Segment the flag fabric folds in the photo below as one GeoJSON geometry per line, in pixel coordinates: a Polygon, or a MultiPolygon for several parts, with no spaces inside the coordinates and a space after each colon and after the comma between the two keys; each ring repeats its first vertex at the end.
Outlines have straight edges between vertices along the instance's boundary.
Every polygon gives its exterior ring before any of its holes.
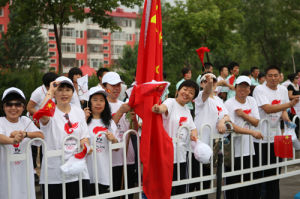
{"type": "Polygon", "coordinates": [[[142,21],[141,25],[136,76],[137,85],[133,88],[129,102],[129,104],[142,119],[143,120],[140,150],[140,156],[143,166],[143,188],[144,192],[149,199],[169,199],[171,194],[173,170],[173,145],[172,140],[164,129],[161,115],[152,112],[152,105],[159,103],[160,97],[167,83],[162,83],[163,78],[162,71],[162,35],[161,12],[161,5],[160,0],[145,0],[142,21]],[[160,83],[151,83],[154,80],[160,83]]]}
{"type": "Polygon", "coordinates": [[[56,106],[54,102],[50,99],[49,99],[46,104],[45,104],[43,108],[39,109],[35,114],[34,112],[33,119],[36,122],[34,123],[38,123],[39,119],[44,116],[48,116],[51,117],[53,116],[55,112],[55,108],[56,106]]]}
{"type": "Polygon", "coordinates": [[[291,135],[281,135],[279,136],[275,136],[274,139],[274,148],[275,156],[282,158],[292,158],[293,156],[293,146],[292,139],[291,135]]]}
{"type": "Polygon", "coordinates": [[[204,58],[205,52],[211,52],[209,51],[211,50],[206,47],[200,47],[200,48],[196,50],[196,51],[203,66],[204,66],[204,60],[203,62],[204,58]]]}

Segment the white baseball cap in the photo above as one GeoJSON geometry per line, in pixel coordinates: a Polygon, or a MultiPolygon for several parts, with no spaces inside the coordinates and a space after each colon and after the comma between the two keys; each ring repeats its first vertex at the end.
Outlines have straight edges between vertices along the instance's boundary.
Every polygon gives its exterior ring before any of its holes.
{"type": "Polygon", "coordinates": [[[240,76],[236,79],[236,83],[235,84],[237,85],[242,83],[245,82],[250,86],[251,85],[251,81],[249,77],[247,76],[240,76]]]}
{"type": "Polygon", "coordinates": [[[2,100],[9,94],[13,93],[17,93],[18,94],[25,100],[26,100],[24,93],[19,89],[15,87],[11,87],[7,89],[3,92],[2,100]]]}
{"type": "Polygon", "coordinates": [[[123,82],[120,77],[118,73],[114,72],[108,72],[103,76],[102,80],[102,84],[107,83],[111,85],[115,85],[119,83],[122,83],[123,82]]]}
{"type": "Polygon", "coordinates": [[[217,80],[216,76],[212,73],[205,73],[207,74],[203,74],[200,79],[200,83],[201,82],[205,80],[206,80],[206,76],[209,75],[214,79],[217,80]]]}
{"type": "Polygon", "coordinates": [[[61,76],[55,79],[55,81],[57,81],[61,83],[65,83],[71,85],[73,87],[74,87],[73,83],[69,78],[64,76],[61,76]]]}
{"type": "Polygon", "coordinates": [[[99,86],[96,86],[89,89],[89,96],[91,96],[97,93],[100,93],[105,95],[106,97],[107,94],[104,89],[99,86]]]}

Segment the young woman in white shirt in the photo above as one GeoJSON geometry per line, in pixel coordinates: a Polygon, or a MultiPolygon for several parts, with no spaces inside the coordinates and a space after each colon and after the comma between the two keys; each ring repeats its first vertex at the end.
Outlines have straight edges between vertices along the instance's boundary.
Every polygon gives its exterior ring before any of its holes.
{"type": "MultiPolygon", "coordinates": [[[[21,116],[25,109],[26,103],[25,97],[23,93],[20,89],[13,87],[5,90],[2,99],[2,109],[4,113],[4,117],[0,117],[0,198],[8,198],[9,191],[12,199],[17,199],[22,198],[27,199],[36,199],[35,191],[33,167],[32,156],[25,156],[30,158],[29,163],[30,163],[29,174],[30,189],[28,191],[27,178],[27,164],[26,160],[10,162],[10,168],[11,190],[8,190],[7,177],[7,149],[9,154],[22,154],[26,153],[28,142],[34,138],[44,138],[43,134],[28,117],[21,116]],[[26,196],[30,190],[30,198],[26,196]]],[[[30,149],[29,153],[31,153],[30,149]]]]}
{"type": "MultiPolygon", "coordinates": [[[[172,139],[178,137],[178,144],[173,142],[174,148],[174,159],[173,176],[173,180],[177,180],[178,176],[177,171],[177,162],[181,163],[180,164],[180,179],[186,179],[186,158],[188,147],[188,139],[195,141],[197,140],[197,132],[196,127],[194,123],[189,109],[185,105],[190,102],[196,97],[199,92],[199,87],[196,82],[190,80],[186,80],[179,86],[177,94],[175,98],[169,98],[160,105],[156,104],[152,107],[152,111],[155,113],[163,114],[163,124],[166,131],[172,139]],[[184,129],[179,132],[179,128],[182,126],[188,126],[189,132],[184,129]]],[[[173,187],[172,190],[172,195],[185,193],[186,188],[185,184],[181,186],[173,187]]]]}
{"type": "Polygon", "coordinates": [[[96,145],[94,148],[94,153],[96,153],[97,175],[95,175],[94,170],[94,163],[93,154],[87,157],[87,161],[88,169],[90,177],[91,187],[91,195],[95,195],[96,191],[95,186],[96,177],[98,180],[98,186],[99,194],[108,192],[110,182],[109,169],[112,165],[109,165],[109,149],[108,151],[109,142],[116,143],[118,142],[116,132],[117,134],[117,127],[112,118],[110,107],[106,97],[106,93],[104,89],[98,86],[92,87],[89,91],[89,98],[88,107],[84,109],[86,117],[89,130],[90,140],[91,145],[93,145],[96,134],[100,132],[106,132],[99,135],[96,139],[96,145]]]}
{"type": "MultiPolygon", "coordinates": [[[[89,135],[84,112],[80,107],[70,104],[74,91],[73,83],[69,78],[61,76],[52,82],[42,105],[43,106],[50,98],[51,100],[54,96],[57,103],[53,117],[43,116],[40,120],[41,129],[45,136],[45,140],[48,150],[64,150],[65,158],[65,162],[69,160],[73,155],[77,153],[78,149],[77,143],[75,139],[67,139],[65,143],[63,143],[65,138],[69,137],[71,135],[77,137],[80,141],[81,148],[85,144],[89,145],[89,135]]],[[[40,180],[44,191],[45,178],[44,173],[45,169],[48,169],[48,195],[49,199],[53,198],[54,199],[62,198],[62,173],[60,169],[62,163],[61,156],[48,158],[48,168],[45,168],[44,160],[43,158],[40,180]]],[[[66,198],[79,198],[79,176],[73,176],[65,175],[66,189],[66,198]]],[[[83,196],[89,196],[89,189],[90,187],[87,167],[86,164],[84,170],[82,173],[83,196]]]]}

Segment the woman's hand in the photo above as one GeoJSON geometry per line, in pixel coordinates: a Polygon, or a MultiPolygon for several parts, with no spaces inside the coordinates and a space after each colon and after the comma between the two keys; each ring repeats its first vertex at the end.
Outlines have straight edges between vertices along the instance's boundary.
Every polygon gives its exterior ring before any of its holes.
{"type": "Polygon", "coordinates": [[[118,142],[114,135],[112,134],[114,133],[112,133],[108,131],[107,130],[106,135],[107,140],[112,141],[110,142],[114,143],[118,142]]]}
{"type": "Polygon", "coordinates": [[[251,134],[254,138],[259,139],[263,139],[263,134],[262,136],[261,132],[256,131],[252,130],[252,134],[251,134]]]}
{"type": "Polygon", "coordinates": [[[191,131],[190,137],[191,141],[197,141],[198,137],[197,130],[195,129],[191,131]]]}
{"type": "Polygon", "coordinates": [[[91,112],[89,108],[90,107],[86,107],[85,109],[84,107],[84,111],[86,120],[91,116],[91,112]]]}
{"type": "Polygon", "coordinates": [[[218,133],[224,134],[226,130],[225,119],[224,121],[223,119],[219,121],[217,125],[217,130],[220,132],[218,133]]]}
{"type": "Polygon", "coordinates": [[[159,114],[160,112],[160,106],[158,104],[154,104],[152,108],[152,112],[157,113],[159,114]]]}

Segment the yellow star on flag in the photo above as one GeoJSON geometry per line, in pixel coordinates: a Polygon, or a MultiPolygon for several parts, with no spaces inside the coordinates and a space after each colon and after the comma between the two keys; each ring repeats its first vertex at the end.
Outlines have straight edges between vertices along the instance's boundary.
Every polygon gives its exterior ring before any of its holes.
{"type": "Polygon", "coordinates": [[[152,18],[151,16],[151,23],[157,24],[156,23],[156,16],[155,14],[152,18]]]}
{"type": "Polygon", "coordinates": [[[50,110],[52,108],[52,104],[50,103],[49,102],[47,106],[50,110]]]}
{"type": "Polygon", "coordinates": [[[156,66],[156,73],[159,74],[159,66],[160,65],[156,66]]]}
{"type": "Polygon", "coordinates": [[[159,35],[159,43],[161,43],[162,39],[162,32],[160,32],[159,35]]]}

